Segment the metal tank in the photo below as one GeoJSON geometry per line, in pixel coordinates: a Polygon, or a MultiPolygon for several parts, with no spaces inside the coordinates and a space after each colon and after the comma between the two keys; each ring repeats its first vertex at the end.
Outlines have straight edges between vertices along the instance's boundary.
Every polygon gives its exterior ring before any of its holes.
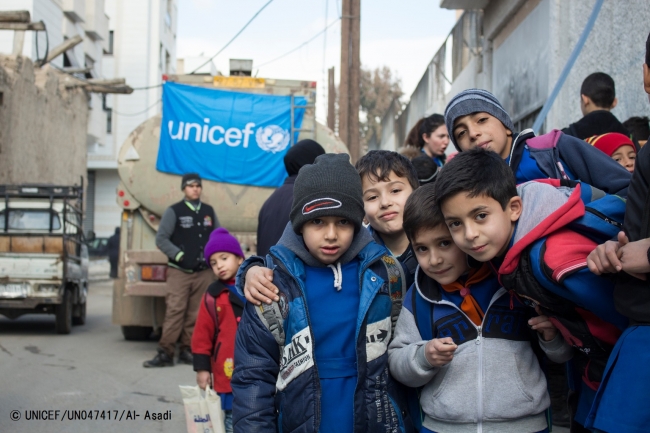
{"type": "MultiPolygon", "coordinates": [[[[167,258],[155,247],[155,237],[160,218],[167,207],[182,199],[183,194],[180,188],[181,176],[164,173],[155,170],[160,136],[161,115],[149,119],[137,127],[124,142],[118,155],[118,172],[121,180],[117,190],[117,203],[123,210],[122,216],[118,278],[114,283],[113,310],[113,323],[121,325],[125,339],[144,339],[163,323],[165,306],[164,297],[166,290],[166,268],[167,258]]],[[[168,77],[168,81],[220,89],[279,95],[289,95],[305,97],[308,104],[300,131],[299,139],[314,139],[321,144],[328,153],[348,153],[347,147],[329,128],[315,121],[314,110],[317,83],[308,81],[265,79],[248,77],[209,77],[193,75],[173,75],[168,77]]],[[[232,184],[203,180],[202,201],[213,206],[221,225],[238,237],[244,250],[254,254],[256,236],[258,211],[274,189],[232,184]]]]}

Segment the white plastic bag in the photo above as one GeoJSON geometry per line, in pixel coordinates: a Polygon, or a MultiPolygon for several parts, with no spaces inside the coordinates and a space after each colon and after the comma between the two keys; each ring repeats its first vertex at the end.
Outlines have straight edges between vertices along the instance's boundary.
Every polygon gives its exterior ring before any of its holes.
{"type": "Polygon", "coordinates": [[[198,386],[179,386],[183,399],[185,410],[187,433],[225,433],[224,418],[224,414],[221,408],[221,403],[219,395],[209,387],[204,391],[198,386]]]}

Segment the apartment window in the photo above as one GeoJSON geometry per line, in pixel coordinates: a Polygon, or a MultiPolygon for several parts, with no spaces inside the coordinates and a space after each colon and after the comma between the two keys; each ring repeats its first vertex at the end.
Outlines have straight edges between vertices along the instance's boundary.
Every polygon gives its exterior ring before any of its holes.
{"type": "MultiPolygon", "coordinates": [[[[542,107],[540,107],[527,115],[514,122],[515,131],[519,132],[532,127],[538,115],[540,114],[542,107]]],[[[539,132],[540,135],[545,133],[545,125],[543,124],[539,132]]]]}
{"type": "Polygon", "coordinates": [[[108,45],[107,50],[104,51],[104,54],[111,55],[114,53],[114,31],[110,30],[108,36],[108,45]]]}
{"type": "Polygon", "coordinates": [[[108,134],[112,134],[112,108],[107,108],[109,109],[105,110],[106,114],[106,133],[108,134]]]}
{"type": "Polygon", "coordinates": [[[108,134],[112,134],[112,108],[108,106],[107,101],[108,95],[106,94],[102,94],[102,108],[103,110],[106,114],[106,133],[108,134]]]}

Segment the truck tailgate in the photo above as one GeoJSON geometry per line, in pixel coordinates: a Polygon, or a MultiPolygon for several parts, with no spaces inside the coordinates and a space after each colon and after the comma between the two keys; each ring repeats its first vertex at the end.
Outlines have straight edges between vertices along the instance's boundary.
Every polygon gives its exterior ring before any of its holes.
{"type": "Polygon", "coordinates": [[[13,280],[22,279],[36,279],[40,280],[47,279],[61,279],[63,275],[63,265],[60,254],[29,254],[7,253],[0,253],[0,279],[9,279],[13,280]]]}

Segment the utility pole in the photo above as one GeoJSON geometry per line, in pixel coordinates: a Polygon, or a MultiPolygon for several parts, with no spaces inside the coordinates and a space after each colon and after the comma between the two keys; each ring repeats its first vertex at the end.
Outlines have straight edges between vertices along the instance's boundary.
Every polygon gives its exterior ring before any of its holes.
{"type": "Polygon", "coordinates": [[[359,127],[360,87],[360,0],[343,0],[342,8],[341,35],[341,70],[339,90],[339,136],[348,147],[353,164],[360,158],[359,127]]]}
{"type": "Polygon", "coordinates": [[[336,127],[335,110],[336,95],[335,82],[335,67],[328,68],[328,96],[327,119],[327,125],[330,130],[334,132],[336,127]]]}

